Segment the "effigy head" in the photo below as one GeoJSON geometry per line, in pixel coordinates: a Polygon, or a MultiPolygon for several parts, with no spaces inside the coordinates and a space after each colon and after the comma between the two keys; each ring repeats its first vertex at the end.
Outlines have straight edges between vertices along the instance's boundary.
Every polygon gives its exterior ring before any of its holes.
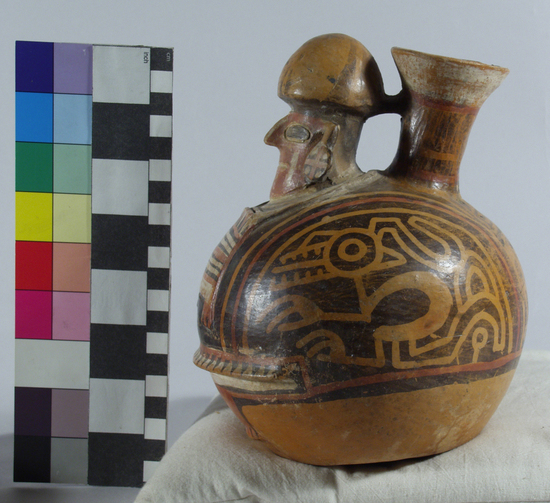
{"type": "Polygon", "coordinates": [[[268,145],[278,147],[280,154],[279,163],[270,194],[270,199],[275,199],[297,190],[326,180],[333,163],[333,148],[340,131],[335,123],[318,116],[293,111],[275,124],[267,134],[264,141],[268,145]]]}
{"type": "Polygon", "coordinates": [[[328,181],[332,182],[360,172],[355,163],[355,155],[362,125],[367,118],[382,112],[387,98],[384,93],[382,80],[377,64],[368,50],[356,40],[348,36],[339,34],[330,34],[317,37],[305,43],[286,63],[279,80],[278,95],[292,107],[292,112],[275,124],[266,136],[265,142],[280,149],[280,161],[269,199],[275,199],[302,188],[328,181]]]}
{"type": "Polygon", "coordinates": [[[351,37],[341,34],[328,34],[313,38],[304,44],[293,54],[284,67],[279,80],[278,95],[294,109],[323,107],[338,109],[361,116],[365,119],[379,113],[385,97],[381,75],[375,60],[367,49],[360,43],[351,37]]]}

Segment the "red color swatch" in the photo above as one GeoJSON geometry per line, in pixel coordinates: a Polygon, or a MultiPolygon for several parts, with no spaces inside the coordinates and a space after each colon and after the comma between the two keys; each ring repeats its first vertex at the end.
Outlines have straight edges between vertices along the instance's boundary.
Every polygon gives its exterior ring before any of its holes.
{"type": "Polygon", "coordinates": [[[38,242],[16,241],[16,290],[52,290],[52,242],[38,242]]]}

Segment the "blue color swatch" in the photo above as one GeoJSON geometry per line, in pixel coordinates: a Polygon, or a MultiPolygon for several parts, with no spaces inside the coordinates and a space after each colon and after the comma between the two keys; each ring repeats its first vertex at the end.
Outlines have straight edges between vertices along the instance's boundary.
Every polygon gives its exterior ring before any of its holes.
{"type": "Polygon", "coordinates": [[[53,95],[48,93],[16,92],[16,142],[32,142],[51,143],[53,139],[53,95]]]}
{"type": "Polygon", "coordinates": [[[76,144],[87,145],[91,144],[92,122],[92,95],[63,94],[54,94],[54,143],[76,144]]]}

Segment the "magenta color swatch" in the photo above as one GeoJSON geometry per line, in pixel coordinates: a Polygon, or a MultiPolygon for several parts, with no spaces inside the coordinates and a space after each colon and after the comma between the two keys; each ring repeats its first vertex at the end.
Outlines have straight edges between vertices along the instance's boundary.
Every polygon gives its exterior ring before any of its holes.
{"type": "Polygon", "coordinates": [[[92,52],[93,50],[91,45],[76,44],[54,43],[54,93],[77,94],[92,94],[92,52]]]}
{"type": "Polygon", "coordinates": [[[15,326],[16,338],[21,339],[51,339],[52,331],[52,292],[44,291],[28,291],[20,290],[16,291],[15,304],[16,317],[15,326]]]}
{"type": "Polygon", "coordinates": [[[89,400],[89,390],[52,389],[52,394],[51,417],[51,437],[78,438],[88,438],[89,400]]]}
{"type": "Polygon", "coordinates": [[[61,340],[69,340],[88,341],[90,337],[90,293],[68,292],[53,292],[52,339],[61,340]]]}

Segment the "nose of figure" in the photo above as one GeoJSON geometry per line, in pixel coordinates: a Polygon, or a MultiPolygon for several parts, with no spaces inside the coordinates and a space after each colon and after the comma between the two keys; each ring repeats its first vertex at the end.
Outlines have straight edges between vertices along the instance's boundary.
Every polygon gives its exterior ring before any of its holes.
{"type": "Polygon", "coordinates": [[[286,132],[292,122],[288,115],[275,124],[267,134],[264,140],[267,145],[274,146],[278,148],[280,152],[279,164],[271,190],[270,199],[280,197],[305,185],[302,166],[303,154],[307,147],[306,143],[293,141],[286,138],[286,132]]]}
{"type": "Polygon", "coordinates": [[[288,122],[288,117],[284,117],[284,118],[280,120],[269,130],[264,139],[265,144],[270,146],[274,146],[280,148],[281,146],[281,141],[284,136],[284,131],[285,127],[288,122]]]}

